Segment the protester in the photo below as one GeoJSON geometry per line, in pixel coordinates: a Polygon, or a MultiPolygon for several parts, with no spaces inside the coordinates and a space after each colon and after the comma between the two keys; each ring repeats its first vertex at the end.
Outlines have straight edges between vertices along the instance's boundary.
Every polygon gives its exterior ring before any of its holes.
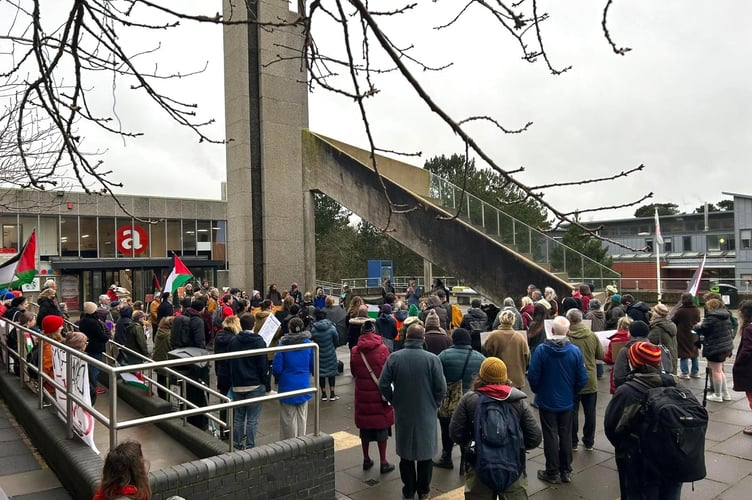
{"type": "Polygon", "coordinates": [[[149,500],[151,496],[151,488],[147,469],[140,444],[134,441],[123,441],[109,451],[105,460],[100,483],[94,495],[92,500],[149,500]]]}
{"type": "MultiPolygon", "coordinates": [[[[614,352],[614,345],[622,344],[621,345],[622,350],[630,338],[629,328],[632,322],[630,318],[623,316],[619,318],[616,327],[617,332],[608,337],[609,342],[604,357],[604,363],[614,366],[615,360],[619,352],[614,352]]],[[[612,368],[610,376],[610,394],[614,394],[616,389],[614,381],[614,371],[612,368]]]]}
{"type": "MultiPolygon", "coordinates": [[[[157,330],[153,340],[154,344],[154,348],[152,354],[153,361],[163,361],[168,359],[168,352],[173,349],[171,342],[171,331],[174,320],[174,316],[165,316],[160,321],[157,330]]],[[[161,369],[157,371],[157,382],[161,385],[167,387],[170,380],[165,371],[161,369]]],[[[163,389],[158,387],[157,392],[158,396],[163,399],[167,399],[168,393],[163,389]]]]}
{"type": "MultiPolygon", "coordinates": [[[[741,322],[740,331],[741,340],[737,352],[733,367],[733,374],[734,390],[740,392],[745,392],[751,410],[752,408],[752,301],[746,300],[741,303],[739,310],[741,322]]],[[[745,435],[752,436],[752,424],[742,429],[745,435]]]]}
{"type": "Polygon", "coordinates": [[[706,311],[702,323],[696,326],[695,330],[702,339],[702,354],[707,360],[711,373],[713,392],[707,396],[707,401],[720,402],[731,400],[724,371],[724,363],[731,355],[733,351],[733,339],[731,327],[730,314],[721,300],[713,298],[704,303],[706,311]]]}
{"type": "Polygon", "coordinates": [[[413,498],[417,492],[420,499],[428,499],[430,495],[430,486],[432,475],[432,459],[437,450],[436,431],[436,412],[446,390],[446,383],[442,372],[441,363],[437,356],[423,349],[425,329],[417,323],[408,328],[405,342],[403,348],[389,356],[379,381],[379,387],[383,396],[395,407],[396,451],[400,459],[400,474],[403,485],[402,492],[404,498],[413,498]]]}
{"type": "MultiPolygon", "coordinates": [[[[220,313],[223,318],[222,325],[222,329],[217,332],[214,339],[214,354],[221,354],[229,352],[230,344],[233,339],[241,330],[240,320],[231,307],[223,306],[220,313]]],[[[214,362],[215,373],[217,380],[217,390],[222,394],[227,395],[232,387],[232,379],[230,371],[231,360],[218,360],[214,362]]],[[[220,430],[222,439],[229,438],[229,428],[224,428],[220,430]]],[[[220,420],[226,423],[227,417],[227,410],[220,410],[220,420]]]]}
{"type": "MultiPolygon", "coordinates": [[[[273,373],[279,384],[279,392],[285,392],[310,387],[310,376],[314,370],[314,355],[311,349],[302,349],[300,350],[279,352],[275,353],[273,364],[273,373]]],[[[308,401],[312,398],[312,394],[305,394],[280,399],[280,440],[305,435],[308,401]]],[[[289,323],[289,332],[281,338],[280,345],[293,345],[311,342],[309,332],[305,330],[303,320],[299,318],[292,318],[289,323]]]]}
{"type": "Polygon", "coordinates": [[[676,375],[678,363],[677,326],[668,318],[669,310],[665,304],[658,303],[652,308],[651,313],[650,330],[648,336],[649,341],[657,345],[664,346],[668,349],[672,361],[670,373],[676,375]]]}
{"type": "Polygon", "coordinates": [[[694,304],[694,295],[685,292],[681,297],[681,304],[676,310],[671,320],[676,326],[677,353],[679,360],[679,365],[680,369],[679,378],[683,379],[700,378],[699,367],[699,350],[696,345],[697,337],[692,331],[695,325],[701,321],[700,309],[694,304]]]}
{"type": "MultiPolygon", "coordinates": [[[[100,361],[103,361],[107,343],[108,343],[111,337],[104,324],[98,319],[96,303],[90,302],[84,302],[83,307],[83,312],[79,324],[79,330],[86,335],[88,342],[85,350],[88,355],[100,361]]],[[[89,363],[89,377],[91,386],[95,389],[96,393],[100,394],[106,392],[104,388],[98,386],[98,380],[99,368],[89,363]]]]}
{"type": "Polygon", "coordinates": [[[321,391],[321,401],[335,401],[340,399],[340,396],[335,393],[336,378],[338,366],[338,362],[336,350],[339,338],[335,326],[330,320],[326,319],[326,314],[322,309],[317,309],[314,313],[315,322],[311,326],[311,340],[319,345],[319,384],[321,391]],[[326,385],[327,381],[329,385],[329,395],[326,391],[326,385]]]}
{"type": "Polygon", "coordinates": [[[530,350],[525,334],[515,331],[513,327],[516,317],[513,310],[504,309],[498,314],[499,327],[488,335],[483,346],[483,352],[488,357],[496,357],[504,361],[508,371],[512,386],[521,389],[526,385],[526,373],[530,359],[530,350]]]}
{"type": "Polygon", "coordinates": [[[465,499],[494,499],[498,494],[500,498],[507,499],[527,498],[527,477],[525,469],[526,460],[525,451],[536,448],[541,443],[541,430],[536,421],[533,413],[525,401],[527,397],[525,393],[509,385],[506,366],[501,359],[490,357],[483,361],[470,391],[462,397],[452,417],[449,430],[451,439],[463,448],[476,438],[475,431],[478,403],[482,395],[504,404],[511,405],[512,412],[518,420],[524,440],[524,450],[520,449],[521,474],[518,480],[502,492],[494,491],[480,481],[476,474],[476,464],[468,461],[465,465],[465,499]]]}

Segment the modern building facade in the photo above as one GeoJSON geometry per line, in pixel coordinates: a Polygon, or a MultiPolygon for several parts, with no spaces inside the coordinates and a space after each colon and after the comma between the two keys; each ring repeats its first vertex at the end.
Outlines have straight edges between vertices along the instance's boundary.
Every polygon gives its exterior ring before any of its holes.
{"type": "MultiPolygon", "coordinates": [[[[6,208],[0,215],[0,263],[14,256],[36,227],[40,282],[48,276],[58,280],[59,294],[70,310],[79,310],[84,301],[94,300],[113,283],[130,290],[134,300],[142,300],[154,290],[155,279],[162,284],[172,268],[172,254],[179,255],[198,280],[205,278],[213,284],[217,283],[218,271],[227,269],[227,239],[226,202],[219,200],[196,200],[135,196],[119,196],[118,200],[133,217],[127,216],[113,198],[94,194],[21,190],[4,190],[2,201],[6,208]]],[[[28,291],[36,291],[32,285],[28,291]]]]}

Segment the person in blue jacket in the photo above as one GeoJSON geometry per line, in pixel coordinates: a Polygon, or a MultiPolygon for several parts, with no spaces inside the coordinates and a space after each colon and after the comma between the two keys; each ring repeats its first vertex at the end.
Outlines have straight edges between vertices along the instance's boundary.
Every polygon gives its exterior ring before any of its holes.
{"type": "Polygon", "coordinates": [[[528,371],[528,381],[532,390],[535,394],[535,402],[538,407],[543,437],[546,468],[537,472],[538,479],[551,483],[571,482],[572,442],[571,436],[573,403],[574,397],[587,383],[588,377],[581,351],[567,337],[570,324],[566,317],[559,316],[553,320],[552,337],[548,339],[535,350],[528,371]]]}
{"type": "MultiPolygon", "coordinates": [[[[314,354],[312,348],[293,351],[277,352],[274,357],[272,369],[275,378],[278,382],[278,393],[286,392],[310,387],[310,376],[314,370],[314,354]]],[[[313,394],[305,394],[286,398],[280,399],[280,439],[282,440],[306,434],[307,405],[313,394]]],[[[304,321],[296,316],[290,320],[288,326],[289,332],[282,337],[279,343],[281,345],[289,345],[305,343],[311,343],[310,332],[304,329],[304,321]]]]}

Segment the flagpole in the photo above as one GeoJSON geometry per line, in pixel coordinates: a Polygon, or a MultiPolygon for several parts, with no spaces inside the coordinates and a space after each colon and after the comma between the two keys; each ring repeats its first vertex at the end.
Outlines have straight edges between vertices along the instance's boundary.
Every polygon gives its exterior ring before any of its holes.
{"type": "Polygon", "coordinates": [[[663,244],[663,239],[660,227],[659,217],[658,212],[656,207],[655,212],[655,234],[654,245],[656,256],[656,266],[657,288],[657,302],[661,304],[662,298],[661,274],[660,267],[660,249],[663,244]]]}

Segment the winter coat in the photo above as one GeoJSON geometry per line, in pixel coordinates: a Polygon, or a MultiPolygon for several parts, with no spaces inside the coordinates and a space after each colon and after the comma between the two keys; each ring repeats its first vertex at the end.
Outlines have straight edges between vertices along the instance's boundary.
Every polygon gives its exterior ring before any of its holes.
{"type": "Polygon", "coordinates": [[[326,307],[323,309],[326,319],[330,320],[334,325],[338,334],[338,339],[337,346],[344,345],[347,341],[347,329],[346,312],[342,307],[336,306],[326,307]]]}
{"type": "MultiPolygon", "coordinates": [[[[132,321],[125,326],[126,339],[125,346],[130,349],[144,356],[149,356],[147,342],[143,326],[139,321],[132,321]]],[[[134,356],[125,354],[130,358],[130,364],[142,363],[143,360],[134,356]]]]}
{"type": "MultiPolygon", "coordinates": [[[[263,355],[248,356],[229,360],[229,374],[232,387],[242,387],[265,386],[268,393],[270,387],[270,382],[268,376],[269,368],[267,356],[263,355]]],[[[310,386],[308,374],[312,371],[313,355],[312,350],[304,350],[281,353],[279,352],[275,355],[299,355],[297,356],[289,356],[280,361],[281,365],[280,369],[286,373],[283,379],[280,374],[274,373],[279,381],[279,392],[286,391],[310,386]],[[288,376],[293,370],[293,359],[300,358],[303,363],[306,356],[310,357],[310,366],[303,370],[304,382],[301,387],[291,387],[288,376]]],[[[245,330],[233,336],[229,344],[229,352],[245,351],[266,348],[266,344],[261,335],[245,330]]],[[[301,402],[311,398],[311,394],[280,400],[285,403],[290,399],[304,398],[301,402]]]]}
{"type": "Polygon", "coordinates": [[[152,359],[156,361],[168,360],[168,352],[173,349],[171,342],[171,331],[168,329],[159,328],[153,338],[154,348],[152,355],[152,359]]]}
{"type": "Polygon", "coordinates": [[[363,325],[369,318],[363,317],[354,317],[348,319],[348,334],[347,332],[348,344],[350,351],[358,343],[358,339],[361,334],[361,330],[363,325]]]}
{"type": "Polygon", "coordinates": [[[515,315],[515,320],[512,326],[513,330],[522,330],[522,317],[519,310],[512,306],[508,306],[501,309],[501,310],[497,315],[493,323],[492,328],[493,330],[497,330],[499,327],[499,315],[503,312],[508,310],[513,312],[515,315]]]}
{"type": "Polygon", "coordinates": [[[36,323],[41,327],[44,317],[49,315],[53,315],[63,317],[63,315],[58,306],[56,302],[49,298],[39,298],[38,301],[38,313],[36,319],[36,323]]]}
{"type": "Polygon", "coordinates": [[[523,388],[526,384],[526,373],[530,360],[530,351],[528,343],[524,334],[510,329],[500,329],[492,332],[486,339],[483,349],[484,354],[489,357],[496,357],[504,361],[507,367],[508,376],[514,386],[518,388],[523,388]]]}
{"type": "Polygon", "coordinates": [[[580,349],[583,356],[588,379],[586,384],[579,393],[582,394],[588,394],[597,392],[598,388],[596,364],[596,360],[603,360],[604,356],[604,351],[599,338],[588,328],[582,322],[575,324],[571,324],[568,336],[570,341],[580,349]]]}
{"type": "Polygon", "coordinates": [[[160,304],[157,310],[157,325],[163,317],[168,317],[174,315],[174,311],[173,304],[167,300],[163,300],[160,304]]]}
{"type": "Polygon", "coordinates": [[[677,372],[678,360],[678,349],[676,335],[677,329],[675,324],[667,318],[663,317],[656,317],[650,324],[650,330],[647,338],[654,344],[659,345],[663,345],[668,349],[671,356],[671,369],[670,373],[674,374],[677,372]]]}
{"type": "MultiPolygon", "coordinates": [[[[302,349],[304,350],[280,352],[275,353],[273,364],[273,373],[279,384],[278,391],[283,392],[310,387],[310,377],[314,370],[314,354],[312,349],[302,349]]],[[[297,333],[288,333],[281,338],[280,345],[291,345],[311,342],[309,331],[304,331],[297,333]]],[[[279,400],[284,404],[297,405],[306,402],[314,396],[310,393],[279,400]]]]}
{"type": "Polygon", "coordinates": [[[338,335],[335,327],[333,323],[327,319],[322,319],[313,324],[311,330],[311,338],[319,347],[319,377],[331,377],[336,376],[338,372],[337,367],[338,363],[336,351],[338,340],[338,335]]]}
{"type": "Polygon", "coordinates": [[[752,392],[752,323],[748,323],[742,326],[741,340],[737,352],[733,368],[733,376],[734,390],[741,392],[752,392]]]}
{"type": "Polygon", "coordinates": [[[452,345],[452,339],[446,333],[439,331],[426,331],[424,338],[425,340],[426,350],[438,356],[442,351],[448,348],[452,345]]]}
{"type": "MultiPolygon", "coordinates": [[[[628,342],[630,339],[630,335],[628,331],[624,330],[620,330],[608,337],[609,343],[604,356],[604,362],[610,365],[614,365],[615,361],[613,351],[613,343],[628,342]]],[[[615,394],[616,386],[614,382],[614,372],[613,368],[610,372],[610,394],[615,394]]]]}
{"type": "Polygon", "coordinates": [[[634,321],[642,321],[649,324],[649,318],[648,314],[650,309],[644,302],[638,301],[628,306],[626,310],[626,315],[630,317],[634,321]]]}
{"type": "MultiPolygon", "coordinates": [[[[613,382],[616,388],[622,385],[627,380],[629,375],[632,373],[629,364],[627,355],[629,348],[632,345],[637,342],[649,341],[648,337],[632,337],[622,349],[614,361],[614,365],[612,370],[613,374],[613,382]]],[[[665,347],[662,351],[662,368],[665,372],[669,373],[672,367],[673,362],[670,354],[665,347]]]]}
{"type": "Polygon", "coordinates": [[[697,340],[697,336],[691,332],[696,324],[700,323],[701,319],[700,309],[694,305],[688,306],[681,305],[676,311],[671,319],[676,326],[677,333],[676,334],[678,352],[678,358],[683,359],[695,358],[699,356],[699,350],[695,343],[697,340]]]}
{"type": "Polygon", "coordinates": [[[326,303],[326,297],[327,296],[323,295],[322,296],[318,296],[314,298],[313,306],[317,309],[322,309],[325,307],[326,303]]]}
{"type": "MultiPolygon", "coordinates": [[[[235,333],[230,330],[224,328],[216,333],[214,341],[214,354],[221,354],[229,352],[229,347],[232,340],[235,336],[235,333]]],[[[230,360],[217,360],[215,363],[215,373],[217,377],[217,383],[218,387],[230,387],[232,384],[230,374],[230,360]]]]}
{"type": "Polygon", "coordinates": [[[463,317],[460,326],[468,331],[471,336],[471,345],[476,351],[481,352],[482,346],[480,332],[488,331],[488,317],[486,313],[479,308],[473,308],[471,307],[463,317]],[[473,328],[473,323],[477,326],[478,330],[473,328]]]}
{"type": "MultiPolygon", "coordinates": [[[[192,346],[204,349],[206,346],[207,330],[207,326],[201,311],[198,311],[192,308],[187,308],[184,313],[190,318],[190,333],[192,341],[192,346]]],[[[211,323],[209,323],[209,331],[211,331],[211,323]]]]}
{"type": "Polygon", "coordinates": [[[534,304],[528,304],[520,310],[522,321],[522,329],[527,330],[533,318],[534,308],[534,304]]]}
{"type": "Polygon", "coordinates": [[[351,350],[350,363],[351,372],[354,379],[354,421],[357,428],[375,430],[386,429],[394,425],[394,408],[383,400],[378,386],[374,381],[364,363],[361,354],[365,356],[371,369],[377,379],[380,377],[389,354],[388,348],[383,344],[381,336],[374,333],[367,333],[360,336],[357,345],[351,350]]]}
{"type": "Polygon", "coordinates": [[[447,384],[453,383],[459,381],[462,374],[462,370],[467,358],[467,365],[462,382],[462,390],[463,394],[469,390],[473,380],[474,376],[478,374],[480,366],[485,358],[482,354],[476,351],[469,345],[453,345],[440,353],[439,356],[442,366],[443,373],[447,384]],[[470,358],[466,357],[470,351],[470,358]]]}
{"type": "Polygon", "coordinates": [[[585,368],[584,358],[580,349],[571,343],[568,337],[557,337],[548,340],[539,346],[532,355],[532,359],[528,371],[528,381],[533,392],[535,392],[535,402],[539,408],[545,411],[556,412],[571,411],[573,407],[574,395],[580,392],[588,382],[588,374],[585,368]]]}
{"type": "Polygon", "coordinates": [[[393,318],[391,314],[380,314],[376,320],[375,323],[376,332],[380,334],[383,338],[392,340],[396,337],[398,332],[395,319],[393,318]]]}
{"type": "Polygon", "coordinates": [[[97,356],[103,353],[106,349],[106,345],[110,338],[110,336],[103,323],[99,321],[96,314],[84,314],[79,323],[79,330],[87,336],[88,342],[85,352],[92,356],[97,356]]]}
{"type": "Polygon", "coordinates": [[[672,376],[658,373],[654,368],[652,371],[634,374],[635,379],[641,380],[620,385],[607,406],[604,419],[604,429],[606,436],[615,449],[615,457],[619,471],[619,475],[627,479],[626,490],[630,494],[628,498],[645,498],[638,494],[642,485],[646,482],[653,484],[662,482],[654,474],[652,470],[644,465],[638,442],[633,436],[641,422],[642,418],[641,409],[649,388],[665,386],[676,386],[676,381],[672,376]]]}
{"type": "Polygon", "coordinates": [[[397,455],[406,460],[429,460],[437,453],[437,422],[436,413],[446,390],[446,382],[443,375],[441,363],[438,357],[422,348],[423,342],[418,339],[406,339],[402,349],[393,353],[389,356],[379,381],[379,387],[382,394],[394,407],[395,412],[396,450],[397,455]]]}
{"type": "Polygon", "coordinates": [[[608,330],[616,329],[618,322],[620,318],[626,315],[624,308],[620,305],[615,305],[606,311],[605,316],[606,323],[605,324],[605,329],[608,330]]]}
{"type": "Polygon", "coordinates": [[[431,310],[435,310],[439,318],[440,326],[446,331],[450,325],[451,319],[451,312],[447,313],[447,309],[443,307],[441,300],[436,296],[431,296],[425,309],[420,312],[419,318],[425,325],[426,318],[430,311],[431,310]]]}
{"type": "Polygon", "coordinates": [[[733,335],[731,329],[730,315],[727,309],[717,309],[706,313],[702,323],[695,329],[699,335],[704,335],[704,339],[702,353],[703,357],[731,355],[733,348],[733,335]]]}
{"type": "MultiPolygon", "coordinates": [[[[450,421],[449,432],[452,441],[464,448],[468,444],[475,439],[475,418],[480,393],[511,405],[513,413],[518,418],[523,436],[525,450],[530,450],[535,448],[541,443],[542,437],[541,429],[532,411],[525,401],[527,395],[523,392],[510,386],[493,384],[483,386],[474,391],[470,391],[463,395],[450,421]]],[[[521,462],[524,470],[526,462],[525,451],[521,449],[520,454],[521,462]]]]}
{"type": "Polygon", "coordinates": [[[591,310],[585,315],[585,319],[591,320],[591,325],[590,329],[592,332],[596,332],[605,330],[605,313],[600,310],[591,310]]]}

